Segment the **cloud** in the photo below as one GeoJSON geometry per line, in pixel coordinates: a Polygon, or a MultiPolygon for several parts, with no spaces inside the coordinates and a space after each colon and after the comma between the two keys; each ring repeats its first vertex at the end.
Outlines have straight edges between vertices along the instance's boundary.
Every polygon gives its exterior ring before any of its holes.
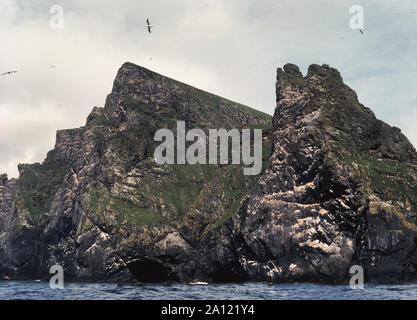
{"type": "Polygon", "coordinates": [[[377,0],[362,1],[365,12],[365,35],[349,28],[349,8],[357,1],[305,0],[266,0],[261,2],[252,0],[200,1],[189,0],[169,1],[143,1],[63,0],[59,2],[64,9],[65,27],[62,31],[49,29],[49,9],[57,1],[2,0],[0,15],[0,36],[2,43],[0,54],[0,70],[18,69],[18,73],[13,76],[0,78],[0,151],[0,171],[6,171],[12,176],[17,176],[17,164],[23,162],[41,162],[53,147],[56,129],[82,126],[94,105],[102,106],[111,87],[118,68],[127,60],[168,76],[272,114],[275,106],[275,69],[288,62],[297,63],[305,73],[311,63],[326,63],[338,68],[347,83],[357,92],[361,102],[373,109],[379,118],[402,129],[412,142],[417,146],[417,116],[413,116],[416,107],[417,85],[415,27],[416,1],[408,0],[397,1],[377,0]],[[144,25],[148,17],[154,26],[152,35],[148,34],[144,25]]]}

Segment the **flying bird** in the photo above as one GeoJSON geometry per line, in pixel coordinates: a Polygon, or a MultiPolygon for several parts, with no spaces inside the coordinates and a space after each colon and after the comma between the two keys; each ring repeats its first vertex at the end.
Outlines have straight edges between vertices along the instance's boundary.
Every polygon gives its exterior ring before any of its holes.
{"type": "Polygon", "coordinates": [[[362,35],[364,32],[362,29],[357,29],[361,32],[362,35]]]}
{"type": "Polygon", "coordinates": [[[146,20],[147,24],[147,26],[146,24],[149,33],[151,33],[151,28],[154,27],[150,24],[149,19],[146,20]]]}
{"type": "Polygon", "coordinates": [[[17,71],[9,71],[2,74],[3,75],[9,75],[13,73],[17,73],[17,71]]]}

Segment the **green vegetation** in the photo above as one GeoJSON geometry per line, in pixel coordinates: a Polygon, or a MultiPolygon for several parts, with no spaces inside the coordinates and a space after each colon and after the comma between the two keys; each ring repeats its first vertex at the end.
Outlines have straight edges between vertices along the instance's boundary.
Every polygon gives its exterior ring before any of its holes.
{"type": "Polygon", "coordinates": [[[140,227],[145,225],[150,226],[164,224],[169,224],[169,222],[159,213],[153,210],[146,208],[141,208],[132,204],[125,200],[115,198],[104,186],[98,189],[90,184],[86,200],[87,215],[93,222],[102,219],[106,220],[110,216],[115,216],[117,219],[117,223],[119,227],[123,224],[128,223],[140,227]]]}
{"type": "MultiPolygon", "coordinates": [[[[244,176],[243,171],[241,166],[236,167],[238,168],[233,168],[230,176],[231,180],[224,180],[224,189],[226,193],[231,200],[230,206],[225,210],[224,214],[217,218],[210,228],[213,229],[217,228],[221,226],[225,223],[235,214],[236,214],[242,201],[256,183],[260,175],[254,176],[244,176]]],[[[272,149],[272,142],[268,140],[263,141],[262,150],[263,155],[262,158],[263,162],[262,167],[262,174],[263,174],[268,164],[271,155],[272,149]]]]}
{"type": "Polygon", "coordinates": [[[69,172],[69,168],[56,161],[54,151],[48,153],[47,158],[42,165],[38,163],[30,165],[19,165],[19,169],[20,175],[19,179],[17,203],[19,210],[28,210],[31,218],[35,223],[40,218],[42,214],[49,212],[53,199],[55,195],[62,183],[65,175],[69,172]]]}
{"type": "Polygon", "coordinates": [[[209,106],[213,110],[218,110],[222,105],[229,104],[237,106],[255,115],[270,121],[271,116],[265,113],[242,104],[232,101],[211,93],[202,90],[183,83],[176,80],[170,79],[175,83],[181,87],[187,94],[187,95],[191,97],[203,105],[209,106]]]}
{"type": "MultiPolygon", "coordinates": [[[[65,134],[76,137],[82,135],[87,129],[100,158],[110,148],[117,156],[115,165],[125,174],[133,173],[133,178],[120,182],[116,176],[104,177],[105,186],[98,183],[89,185],[85,198],[88,220],[97,224],[117,223],[117,227],[128,224],[136,227],[170,224],[178,226],[189,223],[195,217],[196,226],[190,229],[200,234],[203,229],[211,230],[220,226],[237,212],[242,200],[258,180],[259,176],[243,176],[243,165],[188,165],[156,166],[152,156],[157,143],[153,141],[155,131],[164,127],[176,131],[177,119],[184,119],[182,108],[183,99],[173,100],[173,104],[157,108],[150,106],[141,99],[127,95],[122,103],[123,109],[116,127],[110,126],[104,113],[94,112],[87,118],[87,127],[65,130],[65,134]],[[110,191],[110,184],[117,188],[117,184],[123,186],[120,190],[110,191]]],[[[270,115],[168,78],[168,88],[177,85],[184,91],[186,98],[183,102],[191,103],[188,125],[209,129],[211,124],[241,128],[245,122],[247,129],[261,129],[269,135],[272,128],[270,115]],[[227,112],[235,110],[237,115],[228,114],[224,121],[220,120],[227,112]],[[226,111],[219,112],[225,106],[226,111]],[[243,117],[238,116],[243,112],[243,117]]],[[[56,162],[52,152],[43,164],[25,165],[21,167],[19,203],[21,208],[26,208],[34,220],[49,210],[54,196],[69,169],[56,162]]],[[[263,170],[271,154],[271,141],[263,140],[263,170]]]]}
{"type": "Polygon", "coordinates": [[[417,182],[416,177],[417,168],[411,164],[388,159],[378,159],[366,153],[358,154],[334,144],[330,149],[333,155],[348,166],[350,170],[355,173],[361,184],[361,190],[366,194],[374,194],[378,196],[382,199],[389,199],[391,200],[410,203],[417,210],[417,182]]]}
{"type": "Polygon", "coordinates": [[[73,129],[68,129],[62,130],[66,133],[72,137],[74,137],[81,136],[85,131],[85,127],[82,127],[73,129]]]}
{"type": "MultiPolygon", "coordinates": [[[[236,214],[242,201],[259,178],[259,176],[243,176],[243,165],[170,165],[160,166],[155,164],[152,158],[148,158],[136,163],[135,171],[140,172],[140,177],[135,178],[134,185],[129,184],[132,189],[128,194],[134,198],[134,203],[114,197],[104,186],[98,189],[90,186],[86,200],[86,205],[90,220],[97,222],[107,221],[106,216],[115,216],[119,224],[126,223],[139,227],[146,225],[171,224],[179,227],[183,226],[197,238],[202,236],[204,230],[208,232],[222,225],[232,216],[236,214]]],[[[263,171],[266,167],[271,153],[271,141],[265,140],[263,144],[263,171]]]]}
{"type": "Polygon", "coordinates": [[[87,124],[90,125],[100,126],[104,126],[108,125],[108,120],[104,114],[92,113],[88,116],[87,120],[87,124]]]}

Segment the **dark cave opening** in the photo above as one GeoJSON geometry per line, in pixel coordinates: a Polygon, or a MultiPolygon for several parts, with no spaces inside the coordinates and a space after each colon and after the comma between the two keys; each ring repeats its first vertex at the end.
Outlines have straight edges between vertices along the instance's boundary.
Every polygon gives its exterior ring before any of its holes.
{"type": "Polygon", "coordinates": [[[154,259],[145,258],[141,258],[127,263],[128,268],[137,281],[144,282],[154,283],[171,281],[175,281],[177,280],[171,269],[160,262],[154,259]]]}

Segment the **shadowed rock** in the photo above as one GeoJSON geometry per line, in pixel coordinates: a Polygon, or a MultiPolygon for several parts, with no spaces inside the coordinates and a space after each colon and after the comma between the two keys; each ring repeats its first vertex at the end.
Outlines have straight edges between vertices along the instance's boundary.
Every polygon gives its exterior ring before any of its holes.
{"type": "Polygon", "coordinates": [[[400,131],[375,118],[373,112],[358,102],[355,92],[345,85],[338,71],[326,65],[313,65],[309,67],[307,75],[303,77],[296,66],[288,64],[277,71],[277,105],[273,119],[273,151],[269,166],[261,179],[254,188],[235,225],[242,243],[239,248],[243,253],[242,264],[252,279],[279,281],[302,281],[347,282],[349,278],[349,268],[356,263],[364,267],[366,276],[371,280],[396,281],[415,279],[416,246],[417,182],[417,154],[414,148],[400,131]]]}
{"type": "Polygon", "coordinates": [[[155,282],[197,280],[219,282],[255,280],[268,281],[348,282],[350,265],[362,265],[369,280],[394,281],[416,280],[417,152],[400,130],[376,119],[372,111],[359,103],[355,92],[345,85],[339,71],[326,65],[311,65],[305,77],[296,65],[288,64],[277,70],[277,104],[273,118],[258,111],[187,85],[130,63],[125,63],[119,70],[104,107],[94,107],[84,127],[57,131],[55,147],[41,164],[19,165],[19,179],[8,180],[6,175],[0,175],[0,277],[20,279],[48,278],[50,265],[63,265],[66,279],[124,281],[135,280],[155,282]],[[263,173],[258,176],[243,176],[241,165],[157,165],[153,159],[155,131],[162,128],[176,129],[176,120],[186,121],[187,128],[263,129],[263,173]]]}
{"type": "MultiPolygon", "coordinates": [[[[230,232],[219,232],[220,228],[236,210],[258,177],[243,177],[241,166],[193,165],[159,166],[154,162],[153,153],[157,144],[153,139],[156,129],[169,128],[175,132],[177,120],[185,121],[188,128],[201,128],[207,132],[211,128],[261,128],[270,133],[271,117],[261,112],[168,78],[131,63],[125,63],[118,71],[113,87],[103,108],[95,107],[89,116],[85,127],[57,131],[55,149],[49,153],[43,164],[19,165],[20,177],[8,194],[11,200],[1,213],[16,218],[7,220],[3,229],[7,252],[1,255],[9,278],[40,278],[49,276],[49,267],[54,264],[63,265],[66,279],[93,280],[119,280],[164,281],[174,279],[187,282],[197,277],[212,280],[220,279],[234,255],[220,245],[230,238],[230,232]],[[11,251],[18,255],[18,259],[12,259],[11,251]]],[[[264,146],[266,163],[269,156],[270,141],[265,134],[264,146]]],[[[1,202],[8,197],[2,195],[1,202]]]]}

